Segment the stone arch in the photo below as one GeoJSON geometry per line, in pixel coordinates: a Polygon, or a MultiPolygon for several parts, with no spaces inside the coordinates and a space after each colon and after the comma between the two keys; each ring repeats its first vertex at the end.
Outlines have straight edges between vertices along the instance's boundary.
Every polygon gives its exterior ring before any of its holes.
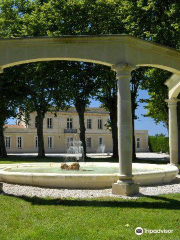
{"type": "Polygon", "coordinates": [[[177,98],[178,94],[179,96],[180,90],[180,75],[174,74],[165,82],[165,86],[166,85],[168,86],[169,94],[169,99],[173,98],[177,98]]]}
{"type": "Polygon", "coordinates": [[[134,66],[145,66],[161,68],[180,75],[180,53],[179,51],[152,43],[126,35],[99,35],[97,36],[72,36],[50,37],[35,37],[11,39],[0,39],[0,69],[1,69],[21,64],[26,63],[41,61],[62,60],[91,62],[112,67],[113,66],[122,63],[127,63],[134,66]]]}
{"type": "Polygon", "coordinates": [[[178,131],[177,112],[177,104],[180,100],[178,99],[177,98],[180,92],[180,75],[175,74],[171,74],[173,75],[164,83],[168,86],[168,91],[169,99],[165,101],[168,103],[169,113],[169,137],[170,155],[170,160],[171,164],[178,166],[178,131]]]}
{"type": "Polygon", "coordinates": [[[180,52],[176,50],[155,44],[126,35],[99,35],[97,36],[72,36],[50,37],[37,37],[13,39],[0,39],[0,74],[4,68],[21,64],[40,61],[59,60],[80,61],[97,63],[109,66],[117,73],[118,87],[118,130],[119,166],[119,179],[117,183],[113,184],[113,194],[130,195],[138,192],[138,186],[133,182],[132,169],[132,125],[131,102],[130,84],[131,72],[136,66],[141,66],[156,67],[170,71],[179,77],[180,75],[180,52]]]}

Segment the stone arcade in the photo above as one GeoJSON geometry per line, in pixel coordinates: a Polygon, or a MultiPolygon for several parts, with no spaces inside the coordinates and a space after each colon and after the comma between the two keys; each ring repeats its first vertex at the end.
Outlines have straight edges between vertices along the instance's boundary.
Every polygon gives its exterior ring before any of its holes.
{"type": "MultiPolygon", "coordinates": [[[[167,70],[175,74],[179,77],[180,75],[180,52],[172,49],[155,44],[126,35],[101,35],[97,36],[76,36],[46,37],[29,38],[9,39],[0,39],[0,72],[3,72],[3,68],[30,62],[60,60],[80,61],[91,62],[110,66],[113,70],[117,72],[118,90],[118,126],[119,148],[119,179],[117,183],[113,185],[112,190],[114,194],[127,195],[138,193],[138,185],[134,184],[132,177],[132,130],[131,107],[130,82],[131,72],[136,66],[144,66],[155,67],[167,70]]],[[[177,136],[176,132],[177,123],[175,111],[176,101],[173,97],[172,102],[170,97],[169,105],[170,107],[170,140],[171,164],[177,165],[177,136]]]]}

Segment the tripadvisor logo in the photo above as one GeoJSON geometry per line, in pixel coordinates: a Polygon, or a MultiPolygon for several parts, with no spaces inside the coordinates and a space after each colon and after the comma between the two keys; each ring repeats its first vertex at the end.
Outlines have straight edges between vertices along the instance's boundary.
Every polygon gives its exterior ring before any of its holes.
{"type": "MultiPolygon", "coordinates": [[[[144,228],[144,233],[150,233],[148,234],[157,233],[173,233],[173,230],[167,230],[165,229],[161,230],[163,229],[152,230],[144,228]]],[[[136,235],[142,235],[143,233],[143,229],[141,227],[137,227],[135,230],[136,235]]]]}
{"type": "Polygon", "coordinates": [[[135,233],[138,235],[142,235],[143,233],[143,229],[140,227],[138,227],[135,229],[135,233]]]}

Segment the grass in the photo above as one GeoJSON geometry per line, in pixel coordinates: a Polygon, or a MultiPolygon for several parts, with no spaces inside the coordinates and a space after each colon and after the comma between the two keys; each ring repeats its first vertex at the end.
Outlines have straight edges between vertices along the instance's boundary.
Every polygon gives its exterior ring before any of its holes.
{"type": "MultiPolygon", "coordinates": [[[[7,157],[9,158],[0,158],[0,164],[8,164],[15,163],[38,162],[57,162],[72,161],[76,161],[76,158],[74,157],[59,157],[53,156],[55,157],[50,157],[46,156],[45,158],[39,158],[36,156],[21,156],[11,155],[7,157]]],[[[112,158],[91,158],[87,157],[86,160],[86,162],[118,162],[118,159],[112,158]]]]}
{"type": "Polygon", "coordinates": [[[180,240],[180,230],[179,226],[180,220],[180,194],[174,194],[151,197],[143,197],[139,199],[133,200],[115,199],[109,198],[77,200],[69,199],[50,199],[40,198],[20,197],[0,195],[0,220],[1,224],[0,231],[0,239],[5,240],[78,240],[117,240],[121,239],[125,240],[138,239],[159,239],[157,240],[166,239],[180,240]],[[160,229],[173,230],[173,234],[153,234],[145,233],[139,237],[135,233],[135,227],[140,227],[148,229],[160,229]]]}
{"type": "MultiPolygon", "coordinates": [[[[21,156],[11,155],[7,157],[9,158],[0,158],[0,164],[4,164],[19,163],[24,163],[29,162],[27,163],[34,162],[63,162],[68,160],[71,161],[76,161],[76,159],[72,157],[65,157],[67,158],[61,157],[51,157],[39,158],[35,156],[21,156]]],[[[106,158],[92,158],[88,157],[87,159],[86,157],[86,162],[118,162],[118,160],[119,159],[110,157],[106,158]]],[[[138,158],[133,161],[133,162],[140,163],[144,163],[161,164],[166,164],[170,162],[167,160],[162,161],[160,160],[147,161],[146,159],[140,159],[138,158]]]]}
{"type": "MultiPolygon", "coordinates": [[[[155,239],[159,240],[164,239],[180,240],[180,194],[171,194],[167,195],[143,197],[131,200],[109,198],[89,199],[53,199],[30,197],[18,197],[11,195],[6,195],[0,194],[0,240],[88,240],[116,240],[147,239],[151,240],[155,239]],[[144,229],[160,229],[173,230],[172,234],[159,233],[155,234],[144,233],[140,237],[135,234],[135,227],[141,227],[144,229]]],[[[39,159],[36,157],[18,157],[12,156],[7,159],[1,159],[0,163],[38,162],[47,162],[51,161],[56,162],[62,162],[64,159],[57,157],[47,157],[43,159],[39,159]]],[[[87,159],[87,161],[117,161],[117,159],[87,159]]]]}

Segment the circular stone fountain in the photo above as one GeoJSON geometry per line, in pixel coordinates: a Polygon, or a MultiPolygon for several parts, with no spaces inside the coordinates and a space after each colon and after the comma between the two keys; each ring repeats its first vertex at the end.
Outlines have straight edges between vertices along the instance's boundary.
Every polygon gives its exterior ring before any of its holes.
{"type": "MultiPolygon", "coordinates": [[[[118,179],[119,163],[80,163],[80,171],[70,170],[61,170],[61,163],[35,163],[0,165],[0,182],[10,183],[22,185],[27,185],[44,187],[78,189],[89,189],[108,188],[112,187],[112,183],[116,183],[118,179]]],[[[142,185],[147,185],[167,183],[175,179],[178,173],[178,168],[175,166],[169,165],[145,164],[133,163],[133,179],[135,183],[142,185]]]]}

